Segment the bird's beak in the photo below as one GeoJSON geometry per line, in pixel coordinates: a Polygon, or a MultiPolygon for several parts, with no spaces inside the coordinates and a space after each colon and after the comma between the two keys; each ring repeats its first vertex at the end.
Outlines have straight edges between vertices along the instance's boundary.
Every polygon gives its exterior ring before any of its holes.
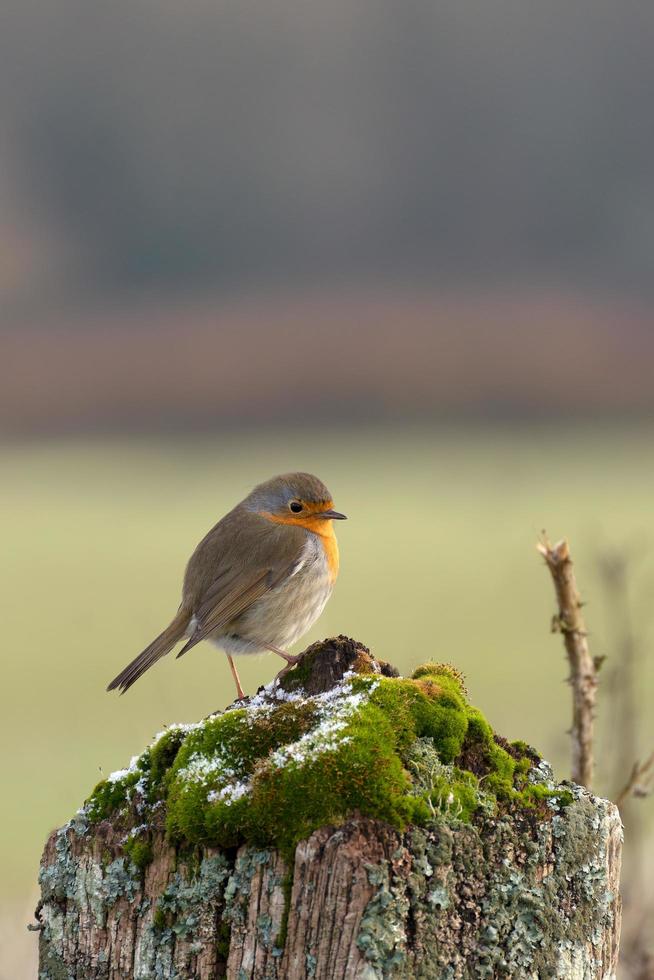
{"type": "Polygon", "coordinates": [[[331,509],[320,512],[317,516],[323,519],[334,520],[344,520],[348,518],[343,514],[331,509]]]}

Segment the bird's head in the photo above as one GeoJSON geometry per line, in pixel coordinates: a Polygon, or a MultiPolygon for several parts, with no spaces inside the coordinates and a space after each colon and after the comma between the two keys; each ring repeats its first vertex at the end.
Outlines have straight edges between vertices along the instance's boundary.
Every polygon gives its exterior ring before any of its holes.
{"type": "Polygon", "coordinates": [[[256,487],[246,499],[245,503],[248,508],[276,523],[301,526],[319,533],[328,526],[330,521],[347,519],[345,515],[334,510],[332,497],[326,486],[316,477],[310,474],[301,472],[277,476],[256,487]]]}

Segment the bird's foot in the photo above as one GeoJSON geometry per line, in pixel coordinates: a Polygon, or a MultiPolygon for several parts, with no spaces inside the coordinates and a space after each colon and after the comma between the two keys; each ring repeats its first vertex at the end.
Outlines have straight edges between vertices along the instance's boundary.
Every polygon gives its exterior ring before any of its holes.
{"type": "Polygon", "coordinates": [[[287,654],[284,658],[286,661],[286,666],[281,669],[277,674],[275,679],[278,680],[287,674],[300,660],[300,656],[292,656],[287,654]]]}

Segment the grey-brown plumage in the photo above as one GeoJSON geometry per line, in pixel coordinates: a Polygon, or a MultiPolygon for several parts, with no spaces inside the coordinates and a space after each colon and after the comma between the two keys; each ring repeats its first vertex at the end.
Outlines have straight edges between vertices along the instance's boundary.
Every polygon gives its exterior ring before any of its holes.
{"type": "Polygon", "coordinates": [[[171,624],[111,682],[108,688],[126,691],[140,676],[184,638],[188,639],[178,657],[207,637],[227,652],[240,696],[242,691],[231,655],[272,650],[293,664],[294,660],[282,649],[294,642],[312,625],[330,596],[338,569],[338,551],[331,521],[344,517],[332,510],[331,495],[322,482],[310,474],[298,473],[276,477],[256,487],[248,496],[211,529],[194,550],[186,568],[181,605],[171,624]]]}

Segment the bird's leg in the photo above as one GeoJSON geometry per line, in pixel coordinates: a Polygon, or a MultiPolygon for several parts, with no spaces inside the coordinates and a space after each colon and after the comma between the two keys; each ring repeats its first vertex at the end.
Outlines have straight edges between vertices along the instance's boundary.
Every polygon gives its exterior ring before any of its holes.
{"type": "Polygon", "coordinates": [[[291,655],[284,651],[268,643],[261,643],[265,648],[283,658],[287,663],[289,667],[298,663],[300,659],[300,655],[296,656],[291,655]]]}
{"type": "Polygon", "coordinates": [[[281,657],[286,661],[286,667],[281,670],[276,676],[277,679],[283,676],[294,666],[300,661],[300,655],[296,656],[291,655],[269,643],[262,643],[262,646],[281,657]]]}
{"type": "Polygon", "coordinates": [[[233,657],[227,653],[227,657],[237,690],[237,700],[243,700],[246,696],[242,688],[240,680],[233,657]]]}

